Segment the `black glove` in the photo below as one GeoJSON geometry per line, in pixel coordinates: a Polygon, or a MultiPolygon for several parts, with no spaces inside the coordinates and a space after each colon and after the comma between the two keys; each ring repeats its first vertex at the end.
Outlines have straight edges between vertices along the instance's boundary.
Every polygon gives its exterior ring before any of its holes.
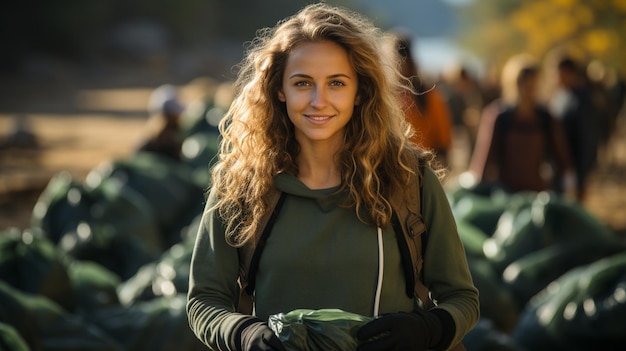
{"type": "Polygon", "coordinates": [[[237,350],[246,351],[286,351],[286,350],[279,338],[267,324],[261,320],[256,318],[251,318],[239,326],[237,333],[238,337],[236,341],[236,345],[237,350]]]}
{"type": "Polygon", "coordinates": [[[419,351],[423,351],[434,347],[438,345],[442,338],[442,324],[439,317],[435,314],[431,312],[418,310],[411,313],[405,312],[386,314],[362,326],[357,333],[357,337],[360,343],[356,351],[398,351],[402,350],[419,351]]]}

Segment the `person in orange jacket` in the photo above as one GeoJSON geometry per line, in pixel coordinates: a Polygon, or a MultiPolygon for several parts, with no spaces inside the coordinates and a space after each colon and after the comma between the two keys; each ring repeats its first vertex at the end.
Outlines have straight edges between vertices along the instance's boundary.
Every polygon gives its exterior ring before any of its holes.
{"type": "Polygon", "coordinates": [[[408,80],[406,84],[410,83],[410,89],[402,91],[400,97],[406,117],[416,132],[410,140],[422,147],[433,151],[436,155],[438,161],[443,165],[447,164],[448,153],[452,144],[452,128],[451,113],[443,94],[436,87],[426,88],[418,73],[418,66],[413,55],[411,38],[406,34],[397,31],[395,35],[396,40],[395,44],[399,57],[400,71],[408,80]]]}

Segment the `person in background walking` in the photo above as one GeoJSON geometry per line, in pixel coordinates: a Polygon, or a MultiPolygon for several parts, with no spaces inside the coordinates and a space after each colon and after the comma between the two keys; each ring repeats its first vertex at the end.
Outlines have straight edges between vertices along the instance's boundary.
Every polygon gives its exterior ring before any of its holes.
{"type": "Polygon", "coordinates": [[[448,68],[442,74],[444,84],[442,90],[451,113],[453,124],[453,134],[456,140],[462,140],[467,147],[463,149],[464,154],[460,166],[464,171],[467,167],[476,142],[476,136],[482,110],[484,106],[483,101],[483,92],[477,80],[466,66],[459,64],[448,68]]]}
{"type": "Polygon", "coordinates": [[[489,182],[498,184],[509,192],[532,191],[537,192],[551,189],[559,192],[572,193],[575,181],[569,150],[564,138],[563,129],[560,122],[554,119],[543,104],[539,103],[537,89],[539,74],[539,65],[532,56],[521,54],[509,58],[502,71],[502,97],[489,104],[484,110],[478,132],[477,140],[470,164],[470,170],[479,182],[489,182]],[[555,181],[554,175],[561,177],[555,181]]]}
{"type": "Polygon", "coordinates": [[[572,159],[576,174],[576,192],[578,200],[583,201],[585,198],[589,175],[596,165],[599,142],[599,131],[600,119],[597,115],[598,111],[594,104],[589,86],[582,67],[578,62],[569,56],[565,55],[558,60],[555,67],[558,80],[558,89],[555,94],[551,96],[549,103],[550,112],[563,123],[566,143],[571,151],[572,159]]]}
{"type": "Polygon", "coordinates": [[[401,102],[407,119],[416,133],[411,137],[411,141],[423,148],[433,151],[441,165],[447,165],[447,157],[452,145],[453,128],[451,112],[443,94],[436,86],[426,86],[419,74],[418,65],[414,57],[412,40],[409,34],[399,29],[391,32],[395,38],[394,44],[399,58],[400,72],[412,89],[403,90],[400,94],[401,102]]]}

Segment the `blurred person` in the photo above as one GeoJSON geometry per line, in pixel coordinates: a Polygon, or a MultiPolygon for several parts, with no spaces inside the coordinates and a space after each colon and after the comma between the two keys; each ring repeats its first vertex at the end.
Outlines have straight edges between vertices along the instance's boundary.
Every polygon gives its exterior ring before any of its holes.
{"type": "Polygon", "coordinates": [[[394,44],[400,59],[400,72],[407,80],[411,89],[403,90],[400,94],[401,103],[407,119],[416,133],[411,138],[412,142],[435,153],[437,159],[443,166],[447,165],[448,154],[452,145],[452,136],[453,130],[450,110],[441,91],[435,86],[427,87],[420,76],[418,65],[414,57],[412,40],[409,34],[401,30],[391,31],[395,38],[394,44]]]}
{"type": "Polygon", "coordinates": [[[39,139],[37,135],[30,124],[29,117],[25,115],[17,115],[12,118],[12,122],[9,131],[6,135],[0,137],[0,149],[12,149],[14,148],[25,149],[39,148],[39,139]]]}
{"type": "Polygon", "coordinates": [[[181,149],[183,138],[180,125],[180,118],[185,109],[179,97],[178,88],[169,84],[165,84],[156,88],[152,93],[149,99],[148,105],[148,109],[150,116],[146,125],[145,135],[136,149],[137,152],[148,152],[158,154],[176,160],[181,160],[181,149]]]}
{"type": "Polygon", "coordinates": [[[492,63],[487,65],[486,70],[482,77],[478,82],[479,89],[481,93],[483,107],[500,98],[502,94],[501,87],[501,69],[503,68],[498,65],[492,63]]]}
{"type": "Polygon", "coordinates": [[[598,60],[593,60],[586,66],[586,71],[587,81],[589,85],[593,103],[597,110],[596,118],[598,121],[598,146],[597,165],[606,169],[611,166],[612,160],[612,152],[610,142],[616,130],[618,116],[623,105],[624,94],[622,82],[618,81],[614,70],[598,60]]]}
{"type": "Polygon", "coordinates": [[[509,192],[554,190],[571,196],[575,181],[568,147],[565,141],[562,125],[552,117],[545,106],[539,102],[537,94],[538,90],[539,64],[531,55],[521,54],[510,58],[503,67],[501,88],[503,96],[485,107],[478,131],[477,140],[470,164],[470,170],[478,182],[496,183],[509,192]]]}
{"type": "Polygon", "coordinates": [[[599,112],[593,101],[591,91],[582,67],[574,58],[565,55],[556,61],[556,69],[558,89],[550,98],[549,107],[552,114],[561,121],[564,129],[566,142],[571,152],[572,161],[576,174],[576,190],[577,198],[581,201],[585,199],[589,176],[596,164],[599,144],[599,128],[601,118],[597,116],[599,112]]]}
{"type": "Polygon", "coordinates": [[[476,135],[480,119],[480,115],[483,108],[483,95],[477,80],[473,77],[468,68],[461,64],[445,69],[443,75],[444,87],[443,92],[451,113],[456,141],[460,138],[465,140],[467,155],[464,167],[468,166],[467,161],[470,157],[476,141],[476,135]]]}
{"type": "Polygon", "coordinates": [[[267,323],[269,316],[299,309],[336,309],[374,318],[358,328],[356,335],[359,351],[448,349],[459,342],[479,319],[478,293],[472,282],[464,251],[444,189],[437,175],[444,170],[432,167],[433,154],[408,141],[411,129],[395,97],[401,83],[399,71],[382,47],[386,34],[360,14],[318,2],[266,30],[261,31],[243,60],[236,84],[234,100],[220,126],[223,138],[219,161],[213,168],[213,181],[193,251],[187,307],[189,323],[196,336],[214,350],[285,350],[285,346],[267,323]],[[411,226],[418,237],[425,229],[422,220],[428,224],[428,241],[421,259],[411,260],[404,227],[411,226]],[[421,181],[422,215],[395,221],[395,216],[421,202],[406,190],[417,189],[421,181]],[[423,282],[438,304],[432,307],[417,297],[413,288],[423,282]],[[253,275],[245,259],[259,258],[253,275]]]}

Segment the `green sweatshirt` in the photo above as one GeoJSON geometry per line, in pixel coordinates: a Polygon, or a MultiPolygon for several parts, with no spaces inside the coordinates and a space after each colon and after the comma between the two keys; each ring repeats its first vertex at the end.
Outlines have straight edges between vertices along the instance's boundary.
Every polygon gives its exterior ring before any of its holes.
{"type": "MultiPolygon", "coordinates": [[[[405,290],[406,285],[396,236],[391,226],[382,229],[382,243],[378,241],[378,229],[360,222],[353,208],[339,207],[343,195],[332,195],[337,188],[312,190],[288,173],[275,176],[275,186],[287,195],[262,254],[256,279],[255,302],[255,315],[266,321],[270,315],[302,308],[309,309],[335,308],[362,315],[373,316],[379,267],[379,244],[383,250],[383,272],[379,314],[413,310],[416,306],[415,299],[407,297],[405,290]]],[[[214,212],[205,211],[196,241],[191,264],[187,311],[191,328],[205,344],[217,350],[233,350],[232,331],[246,316],[234,312],[239,293],[237,282],[239,261],[236,248],[230,247],[224,240],[224,227],[214,212]]],[[[427,167],[422,190],[422,212],[430,235],[424,258],[424,281],[441,307],[451,315],[455,324],[454,342],[458,342],[478,320],[478,293],[472,283],[463,249],[445,192],[435,174],[427,167]]],[[[207,209],[214,204],[215,198],[211,193],[207,203],[207,209]]]]}

